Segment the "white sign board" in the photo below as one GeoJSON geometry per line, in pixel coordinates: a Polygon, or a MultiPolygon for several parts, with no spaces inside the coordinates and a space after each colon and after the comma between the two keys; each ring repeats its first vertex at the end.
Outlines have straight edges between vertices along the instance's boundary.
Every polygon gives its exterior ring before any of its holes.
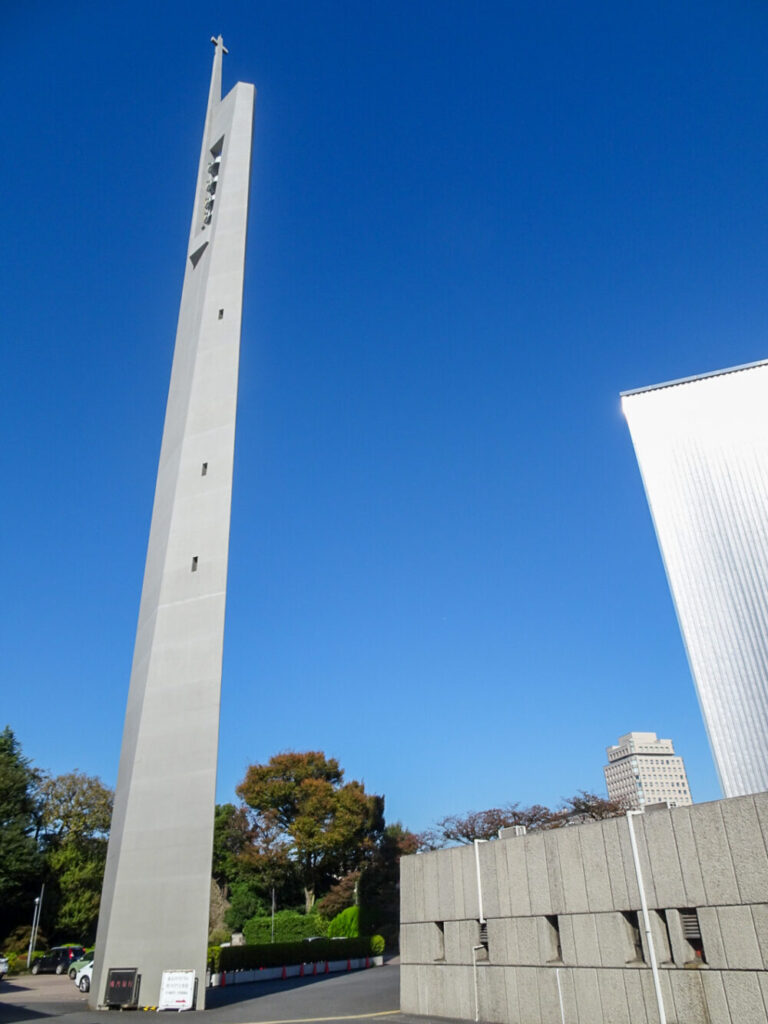
{"type": "Polygon", "coordinates": [[[160,994],[158,1006],[158,1010],[185,1010],[194,1008],[195,972],[192,968],[187,970],[179,970],[163,971],[160,994]]]}

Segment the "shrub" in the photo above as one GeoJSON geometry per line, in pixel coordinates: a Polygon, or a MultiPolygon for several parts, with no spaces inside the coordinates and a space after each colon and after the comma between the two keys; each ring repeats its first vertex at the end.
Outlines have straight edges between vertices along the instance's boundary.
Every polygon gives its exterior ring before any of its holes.
{"type": "MultiPolygon", "coordinates": [[[[324,937],[327,933],[328,924],[317,913],[304,914],[294,910],[283,910],[276,913],[274,921],[275,926],[274,935],[275,943],[287,943],[300,941],[307,938],[319,936],[324,937]]],[[[271,943],[272,933],[272,916],[263,915],[252,918],[245,923],[243,930],[246,944],[255,945],[271,943]]]]}
{"type": "Polygon", "coordinates": [[[343,960],[349,958],[362,958],[369,955],[380,955],[373,951],[374,939],[379,937],[360,937],[348,939],[320,939],[310,942],[279,943],[225,947],[220,950],[219,969],[223,971],[243,970],[285,966],[302,963],[318,963],[330,960],[343,960]]]}
{"type": "Polygon", "coordinates": [[[383,955],[385,948],[385,939],[380,935],[373,935],[370,940],[370,950],[372,955],[376,956],[383,955]]]}
{"type": "Polygon", "coordinates": [[[350,938],[357,937],[360,932],[360,910],[358,906],[351,906],[342,911],[333,918],[329,924],[327,933],[329,937],[339,937],[350,938]]]}
{"type": "MultiPolygon", "coordinates": [[[[18,927],[9,934],[1,946],[8,952],[14,952],[21,956],[26,957],[28,951],[31,934],[31,925],[23,925],[18,927]]],[[[42,931],[38,930],[36,946],[41,949],[45,949],[48,945],[48,941],[46,936],[42,931]]]]}
{"type": "Polygon", "coordinates": [[[215,928],[210,933],[208,939],[209,946],[218,946],[225,942],[229,942],[231,939],[231,930],[224,928],[215,928]]]}
{"type": "Polygon", "coordinates": [[[217,972],[219,968],[221,949],[220,945],[209,945],[207,953],[207,963],[212,973],[217,972]]]}

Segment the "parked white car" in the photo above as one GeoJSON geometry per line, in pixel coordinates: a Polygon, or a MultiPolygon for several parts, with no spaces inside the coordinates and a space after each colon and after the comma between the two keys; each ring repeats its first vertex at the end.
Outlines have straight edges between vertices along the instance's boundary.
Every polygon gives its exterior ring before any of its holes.
{"type": "Polygon", "coordinates": [[[93,966],[93,960],[92,960],[79,970],[75,978],[75,984],[81,992],[86,993],[90,990],[93,966]]]}

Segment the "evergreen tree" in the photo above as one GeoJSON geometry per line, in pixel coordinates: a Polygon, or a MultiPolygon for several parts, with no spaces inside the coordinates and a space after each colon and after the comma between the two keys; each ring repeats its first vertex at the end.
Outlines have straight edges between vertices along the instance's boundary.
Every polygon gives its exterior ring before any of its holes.
{"type": "Polygon", "coordinates": [[[43,862],[38,848],[37,837],[40,821],[39,774],[22,754],[20,745],[8,725],[0,735],[0,937],[4,938],[15,927],[31,919],[33,902],[42,878],[43,862]]]}

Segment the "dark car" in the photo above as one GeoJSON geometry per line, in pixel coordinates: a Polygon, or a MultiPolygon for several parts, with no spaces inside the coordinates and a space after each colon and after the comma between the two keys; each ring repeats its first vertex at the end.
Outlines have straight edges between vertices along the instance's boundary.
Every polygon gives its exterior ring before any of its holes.
{"type": "Polygon", "coordinates": [[[71,962],[83,957],[85,947],[79,946],[62,946],[54,947],[39,958],[34,961],[31,968],[31,973],[36,974],[44,972],[53,972],[59,975],[68,971],[71,962]]]}

